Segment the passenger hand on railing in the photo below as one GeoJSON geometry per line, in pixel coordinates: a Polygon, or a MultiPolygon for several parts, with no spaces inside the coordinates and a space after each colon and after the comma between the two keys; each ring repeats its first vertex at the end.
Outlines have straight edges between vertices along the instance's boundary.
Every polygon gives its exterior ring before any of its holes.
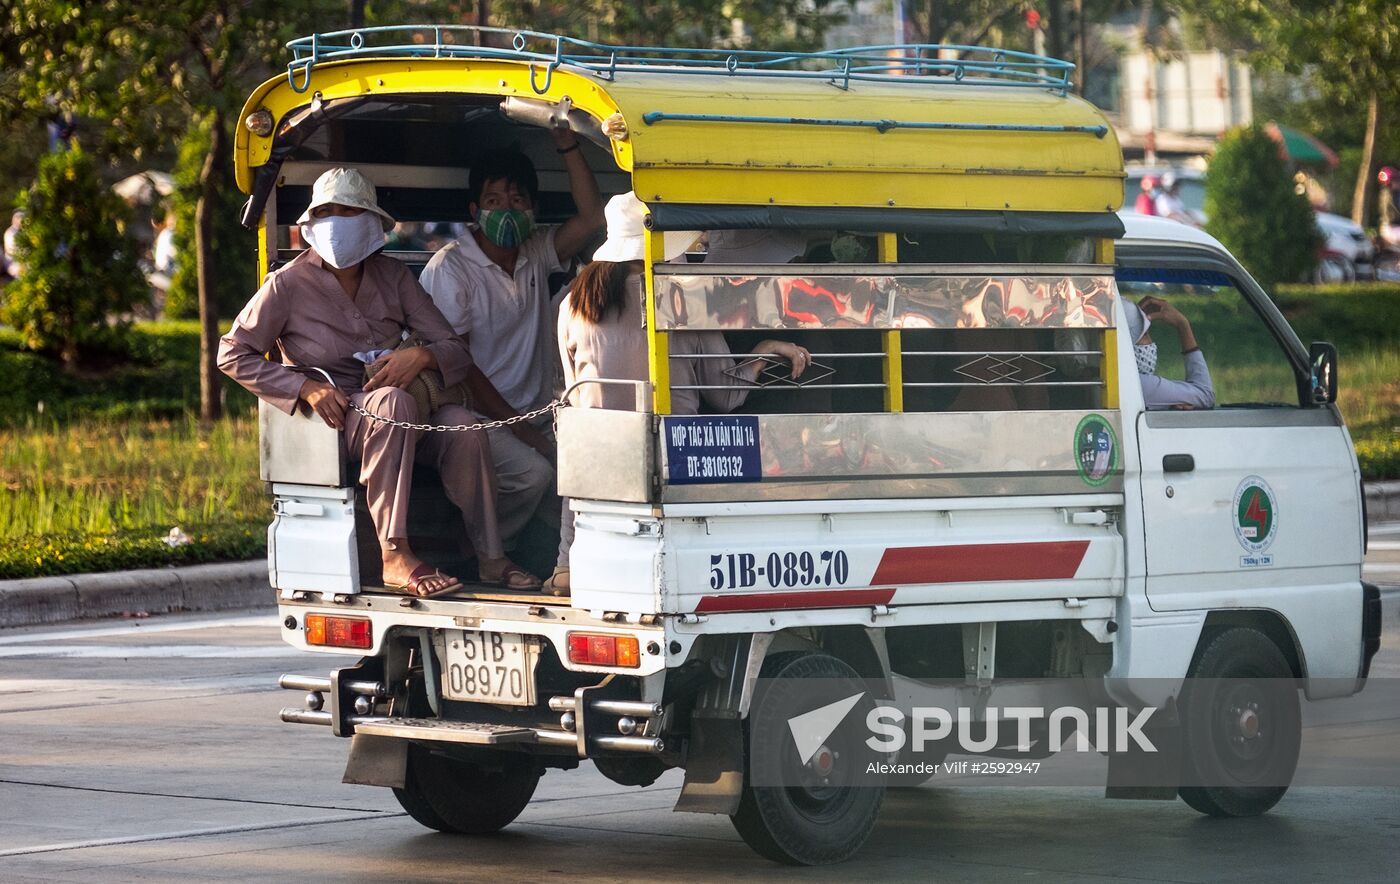
{"type": "Polygon", "coordinates": [[[329,383],[307,378],[299,391],[299,398],[307,403],[322,419],[330,427],[338,430],[343,428],[345,413],[349,403],[348,398],[338,389],[329,383]]]}
{"type": "Polygon", "coordinates": [[[386,363],[363,385],[366,392],[382,387],[395,387],[404,388],[417,377],[419,373],[425,369],[436,367],[436,360],[431,351],[423,347],[412,347],[394,351],[377,359],[375,363],[386,363]]]}
{"type": "Polygon", "coordinates": [[[798,379],[811,363],[811,355],[807,349],[799,345],[784,341],[765,339],[755,346],[752,352],[755,354],[766,353],[779,356],[788,360],[792,364],[791,378],[798,379]]]}

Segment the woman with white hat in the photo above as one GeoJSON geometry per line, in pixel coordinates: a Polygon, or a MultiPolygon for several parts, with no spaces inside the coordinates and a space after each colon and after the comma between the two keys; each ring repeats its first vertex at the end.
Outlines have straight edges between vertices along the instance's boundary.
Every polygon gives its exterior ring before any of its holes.
{"type": "Polygon", "coordinates": [[[466,348],[403,263],[378,254],[395,222],[378,204],[374,186],[356,169],[327,170],[314,184],[310,206],[297,222],[309,249],[269,276],[219,343],[219,368],[267,403],[291,414],[304,402],[332,428],[342,430],[351,460],[360,461],[360,482],[366,486],[368,507],[381,546],[384,586],[424,598],[456,590],[461,582],[418,559],[408,544],[409,495],[415,458],[422,458],[437,468],[449,499],[462,511],[468,538],[477,555],[483,581],[519,588],[534,588],[539,582],[505,558],[497,526],[495,481],[486,434],[479,432],[424,433],[363,416],[353,405],[383,419],[414,423],[471,424],[475,418],[462,406],[446,405],[424,416],[405,387],[427,368],[440,372],[447,387],[463,379],[472,362],[466,348]],[[365,361],[371,353],[388,350],[376,359],[383,364],[371,380],[365,381],[365,361]],[[416,333],[425,345],[396,349],[406,330],[416,333]],[[292,367],[322,368],[334,383],[292,367]],[[276,349],[281,362],[263,357],[276,349]]]}
{"type": "MultiPolygon", "coordinates": [[[[646,206],[632,191],[614,197],[606,204],[607,238],[594,254],[592,262],[581,271],[561,305],[557,332],[566,386],[587,378],[647,380],[647,343],[642,287],[646,206]]],[[[721,331],[684,331],[670,334],[672,414],[697,415],[702,401],[715,412],[729,412],[741,405],[752,388],[733,376],[736,359],[686,359],[697,354],[729,354],[729,348],[721,331]],[[706,390],[676,389],[688,386],[726,387],[706,390]]],[[[590,384],[575,390],[571,398],[576,406],[632,410],[634,392],[621,386],[590,384]]],[[[573,518],[565,500],[558,565],[544,587],[558,596],[568,594],[568,550],[573,538],[573,518]]],[[[763,340],[751,352],[775,354],[791,362],[793,379],[799,377],[812,361],[807,349],[787,341],[763,340]]],[[[669,232],[665,234],[665,260],[677,259],[700,236],[699,232],[669,232]]],[[[752,383],[761,367],[757,362],[745,368],[752,383]]]]}

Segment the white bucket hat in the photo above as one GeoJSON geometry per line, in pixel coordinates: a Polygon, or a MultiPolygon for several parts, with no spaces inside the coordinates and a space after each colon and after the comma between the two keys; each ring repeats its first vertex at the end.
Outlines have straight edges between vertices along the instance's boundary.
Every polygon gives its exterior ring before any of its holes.
{"type": "Polygon", "coordinates": [[[806,236],[793,231],[766,229],[734,229],[730,230],[714,230],[709,233],[709,250],[705,259],[705,263],[746,264],[785,264],[805,254],[807,245],[806,236]]]}
{"type": "Polygon", "coordinates": [[[1151,320],[1138,305],[1124,297],[1122,303],[1124,310],[1126,322],[1132,343],[1136,344],[1147,332],[1151,324],[1151,320]]]}
{"type": "Polygon", "coordinates": [[[394,218],[378,206],[375,186],[359,171],[351,168],[334,168],[328,170],[318,177],[313,186],[311,202],[296,223],[300,225],[312,221],[312,211],[324,205],[337,204],[372,212],[380,217],[385,232],[391,231],[396,223],[394,218]]]}
{"type": "MultiPolygon", "coordinates": [[[[619,263],[642,260],[645,256],[645,232],[644,219],[648,212],[647,207],[632,191],[611,197],[605,208],[607,239],[594,253],[593,260],[619,263]]],[[[682,255],[700,236],[700,231],[669,231],[664,234],[665,261],[670,261],[682,255]]]]}

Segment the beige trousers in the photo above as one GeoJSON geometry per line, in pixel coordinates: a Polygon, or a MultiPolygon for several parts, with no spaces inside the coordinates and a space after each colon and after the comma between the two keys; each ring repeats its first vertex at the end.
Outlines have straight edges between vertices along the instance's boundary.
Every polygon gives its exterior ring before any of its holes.
{"type": "MultiPolygon", "coordinates": [[[[392,539],[407,539],[412,474],[416,456],[435,468],[441,477],[447,497],[462,513],[466,534],[478,557],[498,559],[504,556],[497,514],[497,486],[492,465],[491,445],[484,431],[431,432],[403,429],[367,419],[347,409],[345,435],[350,457],[361,462],[359,482],[367,487],[367,506],[382,548],[392,548],[392,539]]],[[[459,406],[443,406],[427,421],[419,421],[413,396],[398,388],[381,388],[352,395],[350,400],[374,414],[402,421],[450,425],[475,423],[474,415],[459,406]]]]}

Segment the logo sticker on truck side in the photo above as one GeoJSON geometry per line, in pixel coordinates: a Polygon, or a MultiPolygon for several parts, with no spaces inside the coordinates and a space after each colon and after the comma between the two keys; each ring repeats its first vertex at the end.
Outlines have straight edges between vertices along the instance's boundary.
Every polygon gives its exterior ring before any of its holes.
{"type": "Polygon", "coordinates": [[[1090,486],[1102,486],[1118,467],[1119,448],[1115,432],[1106,418],[1097,414],[1091,414],[1084,417],[1076,426],[1074,449],[1077,469],[1082,480],[1090,486]]]}
{"type": "Polygon", "coordinates": [[[1248,554],[1240,558],[1240,567],[1265,567],[1273,564],[1273,556],[1265,553],[1277,535],[1278,515],[1276,497],[1268,483],[1260,477],[1251,475],[1242,479],[1235,491],[1232,510],[1233,526],[1237,539],[1248,554]]]}

